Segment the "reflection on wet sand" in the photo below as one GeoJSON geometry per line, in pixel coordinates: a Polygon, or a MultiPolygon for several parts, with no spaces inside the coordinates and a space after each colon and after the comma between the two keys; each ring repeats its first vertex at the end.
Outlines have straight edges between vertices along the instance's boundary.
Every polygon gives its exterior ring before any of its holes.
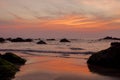
{"type": "Polygon", "coordinates": [[[21,67],[21,71],[17,73],[16,78],[13,80],[97,80],[95,79],[100,80],[119,80],[119,78],[118,78],[103,76],[97,74],[91,73],[86,64],[86,59],[82,59],[70,58],[54,57],[44,56],[36,56],[32,55],[22,54],[22,56],[24,56],[27,60],[27,64],[25,66],[21,67]]]}

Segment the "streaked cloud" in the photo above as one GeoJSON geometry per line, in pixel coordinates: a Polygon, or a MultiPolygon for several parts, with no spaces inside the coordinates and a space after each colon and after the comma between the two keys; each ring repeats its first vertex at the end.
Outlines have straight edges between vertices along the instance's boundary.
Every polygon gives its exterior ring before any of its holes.
{"type": "Polygon", "coordinates": [[[76,29],[83,29],[78,31],[83,31],[86,29],[88,29],[88,33],[91,30],[111,30],[111,29],[115,30],[119,30],[120,28],[120,0],[0,0],[0,27],[7,26],[13,27],[12,26],[19,28],[20,27],[40,27],[40,29],[43,28],[48,30],[49,29],[53,29],[53,28],[57,30],[59,29],[63,29],[64,28],[66,30],[71,28],[76,31],[76,29]]]}
{"type": "Polygon", "coordinates": [[[30,0],[32,1],[28,0],[18,0],[20,1],[12,0],[1,0],[0,2],[3,2],[0,4],[4,5],[7,4],[7,5],[3,7],[7,9],[6,10],[12,11],[13,12],[21,16],[25,16],[23,14],[29,15],[30,16],[34,16],[32,17],[37,16],[42,17],[46,16],[51,17],[60,17],[66,15],[70,15],[75,14],[73,15],[78,14],[76,15],[83,14],[85,16],[92,17],[90,16],[101,17],[105,18],[118,17],[120,14],[120,10],[119,12],[120,6],[120,1],[118,0],[89,0],[91,1],[87,0],[59,0],[61,1],[55,0],[30,0]]]}

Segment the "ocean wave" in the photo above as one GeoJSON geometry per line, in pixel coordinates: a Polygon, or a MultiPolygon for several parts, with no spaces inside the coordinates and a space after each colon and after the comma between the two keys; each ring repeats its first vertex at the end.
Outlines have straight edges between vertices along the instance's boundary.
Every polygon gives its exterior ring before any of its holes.
{"type": "Polygon", "coordinates": [[[32,52],[45,53],[56,53],[69,54],[93,54],[95,52],[89,52],[91,51],[85,52],[76,52],[64,51],[53,51],[41,50],[30,50],[24,49],[26,50],[22,49],[0,49],[0,51],[11,51],[24,52],[32,52]]]}

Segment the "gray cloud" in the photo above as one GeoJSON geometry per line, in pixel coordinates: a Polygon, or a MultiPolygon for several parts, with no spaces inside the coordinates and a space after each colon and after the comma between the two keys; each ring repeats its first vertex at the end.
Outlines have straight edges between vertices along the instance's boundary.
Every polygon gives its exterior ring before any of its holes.
{"type": "Polygon", "coordinates": [[[23,18],[16,14],[12,12],[8,11],[8,14],[12,15],[14,18],[22,20],[23,18]]]}
{"type": "Polygon", "coordinates": [[[59,17],[66,15],[73,15],[71,14],[78,15],[91,16],[103,18],[111,18],[120,16],[120,10],[119,12],[120,6],[120,0],[18,0],[20,1],[16,0],[1,0],[0,2],[4,2],[4,5],[6,2],[7,6],[6,7],[11,10],[12,13],[13,11],[17,19],[17,16],[16,15],[23,17],[21,16],[25,17],[19,13],[21,13],[28,16],[32,16],[36,18],[37,15],[37,18],[50,17],[54,17],[52,18],[59,17]]]}

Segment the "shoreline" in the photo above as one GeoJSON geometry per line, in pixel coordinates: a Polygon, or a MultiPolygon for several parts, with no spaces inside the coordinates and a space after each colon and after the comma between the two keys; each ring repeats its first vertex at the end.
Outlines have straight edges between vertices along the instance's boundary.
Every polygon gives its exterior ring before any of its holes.
{"type": "Polygon", "coordinates": [[[67,54],[87,54],[85,55],[90,54],[92,54],[96,52],[86,51],[88,52],[84,52],[80,51],[82,52],[78,51],[80,52],[72,51],[52,51],[48,50],[50,51],[42,50],[31,50],[27,49],[29,50],[25,49],[27,50],[21,49],[0,49],[0,51],[11,51],[22,52],[20,51],[32,52],[45,53],[57,53],[62,54],[60,53],[67,54]]]}

